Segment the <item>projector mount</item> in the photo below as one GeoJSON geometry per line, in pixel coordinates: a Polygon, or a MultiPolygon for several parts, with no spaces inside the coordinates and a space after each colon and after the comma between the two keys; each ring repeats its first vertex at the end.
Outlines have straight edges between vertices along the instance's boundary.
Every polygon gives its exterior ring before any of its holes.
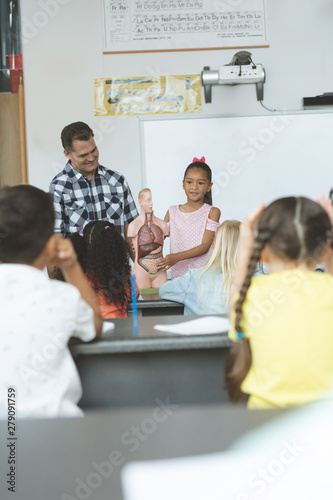
{"type": "Polygon", "coordinates": [[[246,51],[240,51],[234,55],[230,63],[223,66],[218,70],[210,70],[210,66],[205,66],[201,74],[201,82],[204,87],[205,101],[207,103],[211,103],[211,99],[212,93],[211,89],[212,85],[232,85],[256,83],[256,92],[258,101],[263,101],[263,85],[265,81],[265,71],[261,64],[254,64],[251,57],[251,53],[246,51]]]}

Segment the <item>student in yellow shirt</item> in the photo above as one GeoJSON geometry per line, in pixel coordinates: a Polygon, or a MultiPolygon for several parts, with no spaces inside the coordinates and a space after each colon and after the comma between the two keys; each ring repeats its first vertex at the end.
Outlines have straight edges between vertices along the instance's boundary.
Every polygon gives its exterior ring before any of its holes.
{"type": "Polygon", "coordinates": [[[333,211],[330,201],[323,196],[319,203],[303,197],[289,197],[276,200],[265,208],[261,204],[245,221],[241,228],[239,260],[235,275],[231,299],[231,315],[232,327],[228,335],[235,343],[229,354],[226,366],[226,386],[233,402],[240,401],[245,394],[249,395],[248,408],[265,408],[288,407],[309,402],[321,397],[333,386],[333,296],[332,233],[333,211]],[[270,274],[251,280],[259,259],[267,263],[270,274]],[[327,273],[315,272],[316,264],[325,260],[327,273]]]}

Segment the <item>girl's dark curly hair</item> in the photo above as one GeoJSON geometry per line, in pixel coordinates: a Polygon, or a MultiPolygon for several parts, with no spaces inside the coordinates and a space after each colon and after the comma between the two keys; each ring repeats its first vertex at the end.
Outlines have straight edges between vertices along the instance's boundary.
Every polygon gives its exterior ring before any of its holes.
{"type": "Polygon", "coordinates": [[[72,234],[70,237],[77,255],[80,264],[95,292],[100,295],[102,294],[106,303],[119,302],[122,312],[126,312],[127,303],[128,297],[127,293],[131,286],[130,277],[131,269],[129,261],[130,259],[130,248],[115,225],[107,221],[92,221],[86,225],[81,232],[72,234]]]}

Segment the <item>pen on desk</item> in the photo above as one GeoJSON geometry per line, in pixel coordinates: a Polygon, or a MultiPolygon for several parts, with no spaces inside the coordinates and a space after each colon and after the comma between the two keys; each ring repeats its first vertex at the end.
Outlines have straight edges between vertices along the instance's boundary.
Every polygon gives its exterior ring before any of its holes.
{"type": "Polygon", "coordinates": [[[133,329],[134,337],[137,337],[138,333],[138,317],[137,306],[136,287],[135,276],[133,273],[131,276],[131,281],[132,301],[132,309],[133,325],[133,329]]]}

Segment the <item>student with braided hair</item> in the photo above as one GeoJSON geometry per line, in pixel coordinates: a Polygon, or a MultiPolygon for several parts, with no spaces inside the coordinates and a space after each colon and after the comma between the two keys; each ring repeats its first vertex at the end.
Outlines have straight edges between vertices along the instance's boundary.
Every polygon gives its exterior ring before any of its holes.
{"type": "Polygon", "coordinates": [[[333,211],[330,201],[323,196],[319,203],[303,197],[289,197],[276,200],[265,208],[261,204],[245,221],[241,228],[239,260],[235,275],[231,299],[231,317],[232,327],[228,335],[235,343],[229,353],[226,365],[226,387],[232,401],[237,402],[249,394],[248,407],[253,409],[264,408],[289,407],[310,402],[324,396],[333,386],[333,296],[332,235],[333,211]],[[259,259],[267,263],[270,274],[251,280],[259,259]],[[326,262],[326,273],[316,273],[315,269],[318,262],[326,262]]]}

